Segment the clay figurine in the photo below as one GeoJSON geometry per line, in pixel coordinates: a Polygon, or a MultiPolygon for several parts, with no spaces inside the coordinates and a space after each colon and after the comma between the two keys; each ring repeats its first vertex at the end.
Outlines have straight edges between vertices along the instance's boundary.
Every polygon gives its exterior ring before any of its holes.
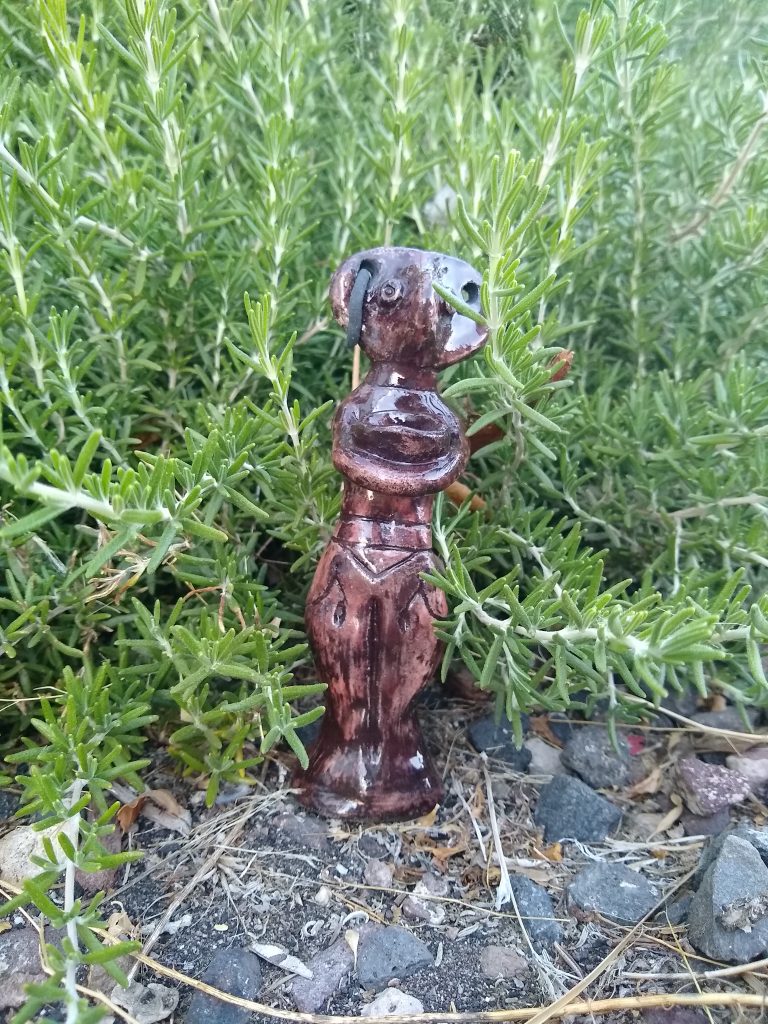
{"type": "Polygon", "coordinates": [[[310,750],[308,771],[298,773],[295,780],[301,802],[329,816],[381,820],[409,819],[427,813],[442,797],[442,786],[427,752],[415,711],[416,697],[433,675],[443,652],[432,622],[448,615],[445,595],[420,577],[439,563],[432,549],[431,518],[434,495],[460,476],[470,450],[459,419],[437,394],[437,370],[473,355],[485,342],[488,330],[453,309],[432,287],[435,281],[479,311],[481,277],[469,264],[449,256],[407,248],[376,248],[348,258],[335,273],[329,290],[334,316],[347,330],[349,344],[359,343],[372,362],[363,383],[338,407],[333,424],[333,463],[345,478],[341,513],[331,541],[321,557],[306,602],[306,625],[320,680],[328,684],[327,703],[318,738],[310,750]]]}

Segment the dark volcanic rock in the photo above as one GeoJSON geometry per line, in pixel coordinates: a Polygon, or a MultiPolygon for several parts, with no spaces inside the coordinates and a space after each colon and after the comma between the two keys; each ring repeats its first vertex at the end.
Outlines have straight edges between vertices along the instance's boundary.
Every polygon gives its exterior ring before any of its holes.
{"type": "MultiPolygon", "coordinates": [[[[472,744],[478,751],[487,753],[489,757],[503,761],[517,771],[525,772],[531,760],[531,753],[524,747],[517,748],[514,737],[511,724],[505,719],[497,725],[493,714],[489,714],[472,722],[468,729],[468,735],[472,744]]],[[[527,716],[523,716],[523,732],[527,727],[528,721],[527,716]]]]}
{"type": "Polygon", "coordinates": [[[566,776],[558,776],[541,788],[534,816],[535,823],[544,831],[545,841],[550,842],[565,839],[572,839],[584,842],[600,842],[617,827],[621,819],[621,810],[578,779],[566,776]]]}
{"type": "Polygon", "coordinates": [[[704,874],[719,855],[727,838],[734,837],[746,841],[758,852],[764,864],[768,865],[768,830],[756,828],[745,823],[741,823],[734,828],[723,832],[708,842],[702,852],[693,885],[697,887],[701,884],[704,874]]]}
{"type": "Polygon", "coordinates": [[[695,815],[686,809],[681,816],[680,821],[686,836],[693,836],[697,835],[710,836],[718,835],[727,829],[730,823],[730,815],[729,808],[725,807],[715,814],[706,817],[695,815]]]}
{"type": "MultiPolygon", "coordinates": [[[[259,959],[254,953],[239,946],[217,951],[202,976],[202,981],[232,995],[253,1000],[258,994],[262,984],[262,974],[259,959]]],[[[195,992],[185,1018],[185,1024],[247,1024],[250,1017],[250,1011],[218,999],[201,992],[195,992]]]]}
{"type": "Polygon", "coordinates": [[[306,965],[313,973],[313,979],[298,977],[292,982],[290,990],[297,1008],[304,1012],[317,1012],[342,986],[344,981],[349,978],[354,966],[354,959],[351,948],[344,939],[340,938],[333,944],[310,959],[306,965]]]}
{"type": "Polygon", "coordinates": [[[729,834],[723,841],[715,860],[708,868],[689,909],[689,939],[695,948],[710,958],[721,961],[743,963],[764,955],[768,945],[768,869],[753,846],[744,840],[729,834]]]}
{"type": "Polygon", "coordinates": [[[43,982],[46,976],[41,966],[38,933],[32,928],[16,928],[0,934],[0,1010],[20,1007],[25,1001],[24,985],[43,982]]]}
{"type": "Polygon", "coordinates": [[[585,913],[595,913],[621,924],[635,924],[648,914],[658,902],[658,898],[644,876],[621,865],[594,863],[581,870],[568,887],[568,900],[585,913]]]}
{"type": "Polygon", "coordinates": [[[523,920],[523,924],[533,944],[540,946],[551,946],[562,938],[562,925],[555,918],[554,908],[551,898],[545,889],[525,876],[517,875],[510,878],[510,882],[519,914],[523,920]]]}
{"type": "Polygon", "coordinates": [[[425,968],[433,965],[434,959],[426,944],[403,928],[395,926],[373,928],[361,935],[357,953],[357,976],[361,985],[365,988],[380,990],[387,986],[389,982],[395,979],[402,980],[425,968]]]}
{"type": "Polygon", "coordinates": [[[562,753],[563,764],[582,778],[586,783],[594,788],[612,787],[616,788],[629,783],[631,774],[629,745],[623,736],[617,736],[618,744],[615,748],[607,728],[585,726],[577,731],[566,744],[562,753]]]}
{"type": "Polygon", "coordinates": [[[739,732],[749,732],[758,724],[759,712],[753,708],[743,707],[744,717],[739,709],[733,706],[729,706],[719,711],[709,711],[696,713],[690,717],[699,724],[711,728],[739,732]]]}

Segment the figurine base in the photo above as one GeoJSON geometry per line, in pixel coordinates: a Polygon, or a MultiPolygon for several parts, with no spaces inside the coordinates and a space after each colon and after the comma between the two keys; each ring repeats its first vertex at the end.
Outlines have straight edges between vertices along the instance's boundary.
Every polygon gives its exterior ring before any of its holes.
{"type": "MultiPolygon", "coordinates": [[[[297,770],[292,778],[298,800],[305,806],[327,817],[372,821],[398,821],[415,819],[429,812],[443,799],[443,785],[421,743],[404,744],[402,731],[397,741],[374,747],[347,742],[340,744],[331,728],[325,735],[321,734],[309,753],[308,771],[297,770]]],[[[414,722],[403,730],[414,740],[419,736],[414,722]]]]}
{"type": "Polygon", "coordinates": [[[436,785],[429,793],[415,799],[413,791],[372,793],[362,797],[355,797],[336,792],[319,783],[307,783],[303,771],[294,776],[294,785],[297,789],[297,799],[304,806],[325,817],[372,822],[391,822],[417,819],[430,812],[441,801],[443,794],[443,785],[436,785]]]}

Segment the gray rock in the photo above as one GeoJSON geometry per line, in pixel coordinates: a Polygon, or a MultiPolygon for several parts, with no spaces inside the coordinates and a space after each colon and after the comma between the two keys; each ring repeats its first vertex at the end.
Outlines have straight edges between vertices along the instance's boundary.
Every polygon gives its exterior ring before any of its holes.
{"type": "Polygon", "coordinates": [[[768,944],[768,869],[753,846],[744,840],[729,834],[724,840],[716,858],[707,870],[689,911],[689,939],[695,948],[712,959],[743,964],[764,955],[768,944]]]}
{"type": "MultiPolygon", "coordinates": [[[[468,728],[468,735],[472,744],[478,751],[487,753],[490,758],[506,762],[516,771],[525,772],[531,762],[531,752],[524,747],[516,746],[511,724],[506,720],[502,720],[497,726],[494,714],[491,713],[473,721],[468,728]]],[[[527,730],[528,720],[527,716],[522,716],[523,731],[527,730]]]]}
{"type": "Polygon", "coordinates": [[[657,916],[657,920],[662,923],[668,922],[672,925],[681,925],[687,918],[691,903],[693,898],[692,894],[688,893],[678,900],[670,904],[665,908],[661,910],[657,916]]]}
{"type": "Polygon", "coordinates": [[[519,978],[523,978],[528,974],[530,969],[528,961],[516,950],[501,945],[489,945],[482,950],[480,958],[480,968],[483,975],[490,980],[519,978]]]}
{"type": "Polygon", "coordinates": [[[110,997],[115,1004],[128,1012],[138,1024],[155,1024],[169,1017],[177,1007],[179,999],[179,991],[151,981],[145,985],[133,979],[127,988],[117,985],[113,988],[110,997]]]}
{"type": "Polygon", "coordinates": [[[619,825],[622,815],[620,809],[578,779],[567,776],[559,776],[541,788],[533,820],[543,830],[546,842],[570,839],[586,842],[600,842],[619,825]]]}
{"type": "Polygon", "coordinates": [[[641,1024],[710,1024],[712,1018],[705,1015],[702,1011],[689,1007],[675,1007],[670,1009],[654,1008],[645,1010],[641,1019],[641,1024]]]}
{"type": "Polygon", "coordinates": [[[698,887],[701,883],[704,875],[720,854],[724,843],[729,837],[734,837],[747,842],[758,852],[764,864],[768,865],[768,830],[760,829],[744,823],[740,823],[734,828],[723,832],[709,841],[702,851],[696,875],[694,877],[694,886],[698,887]]]}
{"type": "Polygon", "coordinates": [[[361,1017],[376,1017],[398,1015],[415,1015],[424,1013],[424,1006],[419,1000],[395,987],[391,987],[382,992],[361,1010],[361,1017]]]}
{"type": "Polygon", "coordinates": [[[393,871],[390,865],[378,859],[372,858],[366,865],[364,871],[364,882],[370,886],[388,888],[392,886],[393,878],[393,871]]]}
{"type": "Polygon", "coordinates": [[[291,984],[291,994],[298,1009],[303,1012],[315,1012],[321,1009],[334,994],[345,986],[345,981],[349,979],[354,966],[354,958],[351,948],[344,939],[340,938],[336,942],[307,961],[306,965],[313,973],[313,979],[298,977],[291,984]]]}
{"type": "Polygon", "coordinates": [[[327,852],[330,848],[327,825],[318,819],[306,814],[298,814],[289,810],[274,819],[274,826],[291,838],[304,846],[321,853],[327,852]]]}
{"type": "MultiPolygon", "coordinates": [[[[255,999],[261,989],[262,975],[259,959],[254,953],[241,947],[218,950],[201,977],[202,981],[232,995],[251,1000],[255,999]]],[[[185,1024],[247,1024],[250,1017],[250,1011],[197,991],[193,997],[185,1018],[185,1024]]]]}
{"type": "Polygon", "coordinates": [[[708,764],[693,756],[681,758],[678,764],[678,777],[685,801],[694,814],[707,817],[723,809],[741,802],[749,796],[751,791],[748,781],[739,773],[719,765],[708,764]]]}
{"type": "Polygon", "coordinates": [[[705,816],[695,815],[686,809],[681,816],[680,821],[686,836],[714,836],[718,835],[727,829],[730,823],[730,815],[729,808],[725,807],[713,815],[705,816]]]}
{"type": "Polygon", "coordinates": [[[526,740],[524,745],[531,755],[531,761],[528,769],[529,775],[549,778],[561,774],[565,771],[561,758],[561,750],[551,745],[537,735],[526,740]]]}
{"type": "Polygon", "coordinates": [[[31,928],[16,928],[0,934],[0,1010],[16,1008],[22,1005],[26,998],[24,991],[24,985],[43,982],[46,977],[40,963],[39,941],[36,931],[31,928]]]}
{"type": "Polygon", "coordinates": [[[736,707],[731,706],[719,711],[709,711],[696,713],[691,716],[692,720],[702,725],[712,728],[740,732],[748,732],[754,729],[758,722],[759,713],[755,708],[743,707],[744,714],[736,707]]]}
{"type": "Polygon", "coordinates": [[[568,887],[568,897],[571,903],[587,914],[595,913],[621,924],[635,924],[648,914],[658,902],[658,898],[644,876],[621,865],[594,863],[581,870],[568,887]]]}
{"type": "Polygon", "coordinates": [[[631,777],[629,745],[623,736],[617,736],[618,743],[615,748],[607,728],[586,726],[574,733],[565,746],[562,752],[562,761],[565,766],[578,775],[589,785],[595,788],[616,788],[628,783],[631,777]]]}
{"type": "Polygon", "coordinates": [[[518,909],[525,928],[534,946],[547,947],[562,939],[562,925],[555,919],[554,908],[551,898],[545,889],[525,876],[517,875],[510,877],[510,882],[518,909]]]}
{"type": "Polygon", "coordinates": [[[361,935],[357,952],[357,974],[360,985],[378,991],[387,986],[389,982],[395,979],[402,980],[425,968],[433,965],[434,959],[426,944],[406,930],[398,926],[384,926],[373,928],[361,935]]]}

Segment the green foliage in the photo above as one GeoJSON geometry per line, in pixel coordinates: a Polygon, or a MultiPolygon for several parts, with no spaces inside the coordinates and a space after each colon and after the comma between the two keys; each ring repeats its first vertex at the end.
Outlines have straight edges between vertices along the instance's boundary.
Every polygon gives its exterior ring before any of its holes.
{"type": "Polygon", "coordinates": [[[300,632],[305,589],[339,506],[339,484],[330,462],[330,407],[349,389],[350,365],[342,334],[330,321],[324,294],[331,271],[351,251],[385,242],[459,253],[484,270],[483,309],[492,335],[482,355],[445,373],[443,392],[473,420],[471,432],[496,423],[504,436],[472,458],[466,480],[487,501],[485,514],[439,502],[435,537],[446,567],[434,577],[450,597],[451,615],[440,627],[450,659],[461,656],[514,722],[524,709],[606,700],[615,719],[631,718],[675,689],[721,690],[740,703],[768,705],[762,655],[768,636],[768,410],[764,282],[768,265],[768,84],[765,59],[768,10],[762,0],[732,2],[726,25],[716,0],[531,0],[530,10],[513,0],[264,0],[116,0],[34,0],[0,9],[0,431],[0,751],[27,765],[25,801],[48,822],[75,822],[25,895],[68,932],[63,953],[50,952],[54,977],[26,1004],[26,1017],[60,997],[71,1022],[86,1017],[76,989],[76,967],[93,955],[99,902],[83,908],[74,897],[73,868],[103,865],[111,782],[140,771],[135,756],[153,721],[184,769],[202,779],[211,803],[223,781],[241,778],[281,737],[303,757],[296,729],[317,713],[298,702],[318,692],[300,632]],[[562,348],[574,351],[568,382],[550,379],[562,348]],[[64,911],[45,894],[64,875],[64,911]]]}

